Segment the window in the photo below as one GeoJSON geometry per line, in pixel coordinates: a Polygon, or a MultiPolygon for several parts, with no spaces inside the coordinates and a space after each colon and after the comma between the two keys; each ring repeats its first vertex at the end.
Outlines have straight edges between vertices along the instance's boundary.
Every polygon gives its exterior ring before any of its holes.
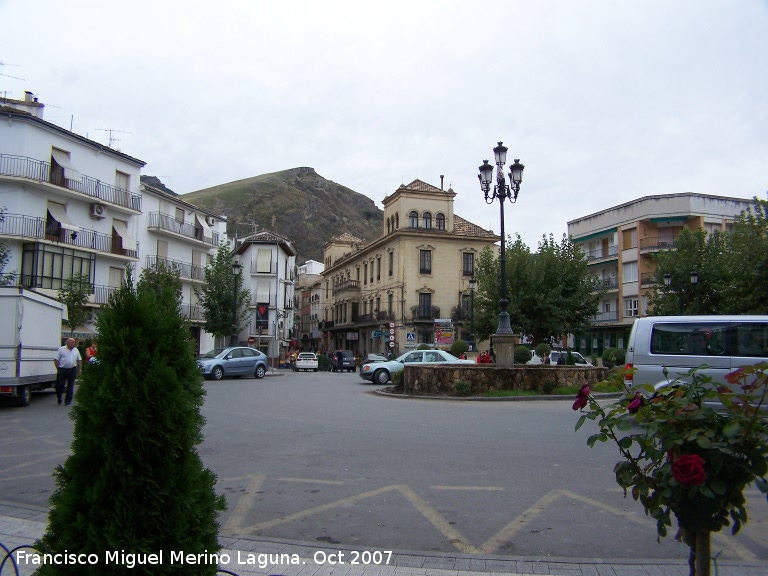
{"type": "Polygon", "coordinates": [[[638,247],[637,246],[637,228],[632,229],[628,230],[622,230],[623,240],[623,248],[624,250],[638,247]]]}
{"type": "Polygon", "coordinates": [[[393,294],[389,294],[388,297],[388,313],[391,319],[393,316],[393,294]]]}
{"type": "Polygon", "coordinates": [[[386,233],[389,234],[390,232],[391,224],[391,220],[389,217],[386,222],[386,233]]]}
{"type": "Polygon", "coordinates": [[[431,250],[420,250],[420,274],[431,274],[431,250]]]}
{"type": "Polygon", "coordinates": [[[115,187],[126,191],[130,191],[130,175],[120,171],[116,171],[115,183],[115,187]]]}
{"type": "Polygon", "coordinates": [[[59,246],[40,244],[25,243],[23,247],[22,260],[22,284],[26,287],[59,290],[63,288],[65,280],[73,277],[78,273],[83,275],[89,282],[93,281],[92,271],[95,266],[95,255],[59,246]]]}
{"type": "Polygon", "coordinates": [[[381,258],[379,255],[376,259],[376,279],[378,282],[381,278],[381,258]]]}
{"type": "Polygon", "coordinates": [[[474,276],[474,253],[467,252],[462,254],[463,264],[463,276],[474,276]]]}
{"type": "Polygon", "coordinates": [[[262,280],[257,283],[256,298],[256,302],[259,303],[270,304],[270,296],[271,288],[270,283],[266,280],[262,280]]]}
{"type": "Polygon", "coordinates": [[[441,230],[445,230],[445,218],[443,214],[442,213],[438,213],[435,218],[436,222],[436,229],[441,230]]]}
{"type": "Polygon", "coordinates": [[[180,223],[183,223],[185,218],[185,212],[183,208],[176,207],[175,210],[175,220],[180,223]]]}
{"type": "Polygon", "coordinates": [[[622,283],[638,282],[638,262],[629,262],[623,264],[622,270],[623,274],[622,283]]]}
{"type": "Polygon", "coordinates": [[[422,220],[423,224],[423,228],[427,229],[431,229],[432,227],[432,218],[431,213],[427,212],[426,211],[423,215],[422,220]]]}
{"type": "Polygon", "coordinates": [[[419,302],[417,316],[420,318],[430,318],[431,314],[431,293],[419,293],[419,302]]]}
{"type": "Polygon", "coordinates": [[[360,267],[359,264],[356,268],[356,279],[359,284],[360,278],[360,267]]]}
{"type": "Polygon", "coordinates": [[[624,298],[624,317],[634,317],[638,316],[638,298],[624,298]]]}
{"type": "Polygon", "coordinates": [[[414,228],[418,228],[418,223],[419,217],[417,212],[415,211],[411,211],[409,215],[409,227],[414,228]]]}
{"type": "Polygon", "coordinates": [[[381,311],[380,305],[381,301],[380,297],[376,297],[374,313],[382,312],[381,311]]]}
{"type": "Polygon", "coordinates": [[[394,254],[393,252],[389,252],[388,257],[388,273],[389,277],[393,277],[393,266],[394,254]]]}
{"type": "Polygon", "coordinates": [[[370,262],[370,283],[372,284],[374,280],[374,264],[372,260],[370,262]]]}
{"type": "Polygon", "coordinates": [[[683,324],[666,324],[660,323],[654,325],[651,336],[651,354],[704,356],[723,355],[725,351],[725,330],[727,325],[714,323],[706,324],[699,323],[683,324]]]}
{"type": "Polygon", "coordinates": [[[364,265],[363,275],[364,281],[364,285],[367,285],[368,280],[368,265],[366,262],[364,265]]]}
{"type": "Polygon", "coordinates": [[[395,217],[395,229],[399,229],[399,214],[396,214],[395,217]]]}
{"type": "Polygon", "coordinates": [[[272,251],[269,249],[258,249],[257,254],[257,260],[256,273],[271,273],[271,259],[272,251]]]}

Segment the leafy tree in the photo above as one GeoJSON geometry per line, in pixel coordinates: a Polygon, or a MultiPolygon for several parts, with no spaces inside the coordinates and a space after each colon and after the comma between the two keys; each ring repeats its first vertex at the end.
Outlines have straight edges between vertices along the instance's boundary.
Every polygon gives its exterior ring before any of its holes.
{"type": "MultiPolygon", "coordinates": [[[[554,336],[586,330],[591,326],[591,318],[597,313],[602,291],[599,281],[590,274],[580,248],[565,235],[559,243],[551,236],[542,238],[536,253],[532,253],[518,235],[514,242],[508,241],[506,248],[509,309],[513,330],[533,337],[534,342],[540,342],[554,336]]],[[[478,259],[478,294],[476,298],[476,332],[481,340],[496,332],[498,311],[500,262],[487,247],[481,253],[478,259]]]]}
{"type": "MultiPolygon", "coordinates": [[[[99,361],[86,368],[71,415],[74,421],[72,454],[55,472],[56,489],[52,497],[46,533],[36,547],[43,553],[62,553],[66,550],[97,554],[102,560],[105,551],[124,551],[134,553],[164,553],[166,562],[141,572],[160,576],[190,574],[190,567],[167,563],[171,549],[194,554],[219,551],[216,514],[225,507],[224,498],[214,493],[215,475],[203,465],[195,447],[201,442],[204,419],[199,412],[204,399],[203,381],[195,361],[188,327],[181,313],[181,285],[177,276],[167,270],[157,269],[143,273],[135,290],[132,286],[132,272],[129,267],[126,282],[113,296],[98,317],[99,361]]],[[[39,569],[40,576],[61,575],[96,576],[133,574],[126,564],[95,565],[46,564],[39,569]]],[[[216,565],[199,565],[192,572],[197,575],[215,575],[216,565]]]]}
{"type": "Polygon", "coordinates": [[[65,322],[70,328],[70,336],[72,336],[77,326],[84,324],[89,319],[89,313],[88,309],[85,305],[93,289],[88,277],[81,273],[76,273],[75,275],[65,280],[63,288],[58,292],[60,301],[66,305],[68,318],[65,322]]]}
{"type": "Polygon", "coordinates": [[[451,354],[457,357],[464,353],[468,351],[469,347],[466,341],[460,339],[456,339],[452,344],[450,350],[451,354]]]}
{"type": "Polygon", "coordinates": [[[195,289],[205,320],[205,330],[218,337],[227,337],[232,334],[234,297],[235,290],[237,290],[236,332],[238,332],[250,322],[250,311],[251,291],[247,288],[243,288],[243,272],[235,276],[232,271],[233,253],[226,245],[222,243],[213,257],[209,261],[204,270],[204,286],[195,289]]]}

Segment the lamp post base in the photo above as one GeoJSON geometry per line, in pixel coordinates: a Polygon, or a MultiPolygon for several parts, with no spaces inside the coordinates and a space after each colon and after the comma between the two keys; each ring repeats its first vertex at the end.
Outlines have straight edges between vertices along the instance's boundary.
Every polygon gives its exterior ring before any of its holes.
{"type": "Polygon", "coordinates": [[[514,366],[514,350],[517,337],[514,333],[506,333],[502,334],[498,333],[493,335],[492,336],[496,358],[496,366],[499,368],[510,368],[514,366]]]}

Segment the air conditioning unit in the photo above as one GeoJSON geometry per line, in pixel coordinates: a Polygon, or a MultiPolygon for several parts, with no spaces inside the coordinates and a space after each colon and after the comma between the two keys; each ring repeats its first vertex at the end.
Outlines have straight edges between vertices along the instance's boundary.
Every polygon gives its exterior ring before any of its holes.
{"type": "Polygon", "coordinates": [[[214,226],[216,222],[215,217],[213,216],[206,216],[205,220],[208,225],[210,226],[214,226]]]}
{"type": "Polygon", "coordinates": [[[106,217],[106,205],[95,203],[97,204],[91,204],[91,208],[90,217],[95,218],[102,219],[106,217]]]}

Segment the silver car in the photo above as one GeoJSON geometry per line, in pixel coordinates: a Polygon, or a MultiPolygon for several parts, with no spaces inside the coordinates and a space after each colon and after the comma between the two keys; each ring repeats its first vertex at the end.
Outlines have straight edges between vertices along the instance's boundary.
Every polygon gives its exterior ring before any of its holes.
{"type": "Polygon", "coordinates": [[[406,364],[424,363],[461,364],[475,364],[470,360],[462,360],[443,350],[415,350],[407,352],[394,360],[381,362],[375,362],[363,365],[361,369],[361,377],[365,380],[384,385],[391,379],[392,375],[403,370],[406,364]]]}
{"type": "Polygon", "coordinates": [[[267,356],[260,351],[249,347],[227,347],[212,350],[198,358],[197,362],[204,377],[216,380],[220,380],[224,377],[251,375],[257,378],[263,378],[267,370],[267,356]]]}

